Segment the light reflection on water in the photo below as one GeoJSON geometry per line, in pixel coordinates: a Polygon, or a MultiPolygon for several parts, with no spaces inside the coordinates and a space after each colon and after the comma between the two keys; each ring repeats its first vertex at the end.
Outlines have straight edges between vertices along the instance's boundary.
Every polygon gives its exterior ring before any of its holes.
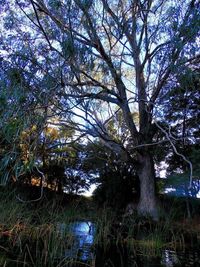
{"type": "Polygon", "coordinates": [[[69,230],[73,236],[74,240],[73,243],[70,248],[66,249],[65,253],[65,257],[73,258],[77,258],[77,256],[80,260],[85,261],[91,260],[93,256],[92,251],[92,246],[94,241],[95,227],[93,223],[89,221],[76,221],[78,222],[71,223],[69,226],[69,230]]]}
{"type": "MultiPolygon", "coordinates": [[[[106,255],[100,253],[100,257],[97,256],[95,266],[102,266],[123,267],[138,266],[145,267],[149,266],[154,267],[174,267],[181,266],[187,267],[198,266],[200,267],[200,252],[191,250],[179,252],[167,249],[163,249],[160,257],[156,259],[151,257],[147,259],[140,259],[140,265],[131,265],[127,258],[132,258],[132,256],[127,254],[125,257],[125,254],[121,255],[122,251],[119,251],[117,247],[113,247],[115,248],[110,251],[106,252],[106,255]],[[116,260],[120,254],[120,265],[115,265],[116,260]],[[109,265],[107,261],[112,262],[112,265],[109,265]]],[[[73,237],[73,241],[70,246],[66,247],[65,254],[65,258],[73,259],[77,259],[84,262],[91,262],[94,258],[93,246],[94,242],[95,228],[95,224],[89,221],[78,221],[68,224],[70,225],[63,224],[59,224],[60,231],[62,234],[66,234],[66,239],[69,232],[73,237]]],[[[138,263],[134,255],[134,264],[138,263]]]]}
{"type": "Polygon", "coordinates": [[[166,267],[172,267],[178,264],[179,262],[179,260],[176,253],[175,252],[175,251],[165,249],[162,253],[161,264],[166,267]]]}
{"type": "Polygon", "coordinates": [[[173,267],[177,266],[182,267],[199,267],[200,265],[200,253],[198,250],[194,250],[180,251],[176,252],[172,250],[165,249],[162,253],[161,266],[166,267],[173,267]]]}

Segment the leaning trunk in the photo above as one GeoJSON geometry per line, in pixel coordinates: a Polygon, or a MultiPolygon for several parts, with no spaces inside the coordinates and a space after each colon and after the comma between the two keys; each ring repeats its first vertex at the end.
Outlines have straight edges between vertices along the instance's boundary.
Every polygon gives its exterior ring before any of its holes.
{"type": "Polygon", "coordinates": [[[138,169],[138,174],[140,182],[140,198],[138,206],[138,214],[146,216],[150,216],[155,220],[159,219],[158,218],[158,210],[156,198],[155,187],[155,175],[154,164],[151,155],[147,153],[140,155],[139,159],[140,163],[138,169]]]}

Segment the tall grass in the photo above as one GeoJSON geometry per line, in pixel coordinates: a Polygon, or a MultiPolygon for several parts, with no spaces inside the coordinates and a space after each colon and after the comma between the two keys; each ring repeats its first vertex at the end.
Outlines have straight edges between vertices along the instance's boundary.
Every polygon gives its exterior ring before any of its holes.
{"type": "Polygon", "coordinates": [[[153,222],[150,218],[144,218],[140,217],[135,214],[126,217],[117,215],[113,210],[107,207],[97,210],[92,209],[89,213],[86,208],[87,204],[80,197],[65,206],[59,205],[53,200],[35,204],[27,203],[21,203],[16,200],[16,191],[12,192],[8,190],[0,189],[0,266],[7,267],[17,266],[22,267],[43,267],[86,266],[95,266],[94,262],[84,263],[79,261],[78,257],[72,257],[66,256],[66,248],[72,248],[75,241],[74,237],[69,228],[70,223],[76,221],[93,221],[96,225],[96,232],[94,244],[94,249],[99,248],[107,253],[112,246],[119,250],[125,248],[128,252],[128,257],[139,255],[151,257],[156,257],[161,255],[163,249],[169,248],[173,250],[180,249],[184,249],[185,244],[184,237],[184,232],[181,228],[177,228],[175,221],[179,212],[175,204],[166,215],[164,214],[161,221],[157,223],[153,222]]]}
{"type": "Polygon", "coordinates": [[[82,266],[85,264],[78,262],[77,258],[70,259],[65,256],[65,249],[73,246],[74,239],[67,226],[68,225],[75,220],[79,220],[86,216],[80,211],[77,201],[70,203],[67,208],[59,206],[53,201],[41,202],[36,204],[26,203],[21,203],[16,200],[16,191],[11,192],[1,188],[0,197],[0,266],[8,267],[13,266],[26,267],[24,266],[37,267],[52,267],[75,266],[82,266]],[[60,227],[62,224],[62,232],[60,227]]]}
{"type": "Polygon", "coordinates": [[[105,207],[99,211],[96,220],[96,227],[95,244],[96,246],[100,246],[105,252],[108,248],[109,249],[111,243],[115,237],[115,235],[112,230],[114,224],[116,219],[115,215],[109,208],[105,208],[105,207]]]}
{"type": "Polygon", "coordinates": [[[98,217],[96,225],[97,225],[97,232],[95,241],[96,245],[101,247],[105,251],[109,250],[109,249],[113,244],[116,248],[126,247],[128,251],[128,254],[133,256],[139,255],[143,256],[154,257],[161,256],[163,249],[167,248],[172,250],[183,249],[185,248],[184,234],[183,229],[175,227],[175,220],[179,211],[176,206],[173,206],[168,213],[161,221],[157,222],[152,221],[151,218],[142,217],[137,215],[136,213],[132,215],[124,217],[118,217],[114,212],[107,208],[102,209],[98,217]]]}
{"type": "Polygon", "coordinates": [[[152,257],[156,257],[161,256],[163,249],[167,248],[176,251],[177,249],[182,250],[185,248],[184,232],[182,228],[177,228],[175,223],[177,219],[177,215],[179,214],[179,207],[173,204],[167,214],[162,214],[162,218],[159,222],[155,222],[150,218],[146,218],[148,217],[143,218],[135,214],[126,218],[123,223],[127,225],[127,235],[125,239],[125,243],[126,243],[129,250],[131,254],[152,257]]]}

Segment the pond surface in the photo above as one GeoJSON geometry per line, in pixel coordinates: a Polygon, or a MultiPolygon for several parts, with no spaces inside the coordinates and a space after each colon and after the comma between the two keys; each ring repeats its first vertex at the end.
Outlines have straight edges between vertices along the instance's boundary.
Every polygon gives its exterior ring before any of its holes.
{"type": "Polygon", "coordinates": [[[74,239],[72,246],[68,247],[65,252],[65,257],[74,258],[74,259],[78,257],[80,261],[89,263],[89,266],[102,267],[168,267],[200,267],[200,250],[196,249],[185,249],[185,251],[176,251],[168,249],[162,249],[160,257],[146,257],[129,252],[128,251],[127,247],[119,245],[111,245],[107,251],[103,249],[99,248],[94,249],[95,228],[95,224],[89,221],[78,221],[68,225],[74,239]],[[94,265],[90,265],[92,261],[94,265]]]}
{"type": "MultiPolygon", "coordinates": [[[[176,251],[168,248],[162,249],[157,257],[145,256],[142,251],[134,248],[129,249],[127,245],[120,243],[116,244],[111,242],[107,249],[96,245],[95,244],[96,227],[94,223],[90,221],[77,221],[69,224],[61,223],[58,224],[58,230],[66,240],[66,244],[63,258],[59,264],[52,265],[50,266],[69,267],[120,267],[200,267],[200,240],[194,238],[194,246],[186,247],[181,251],[176,251]]],[[[18,265],[16,261],[12,260],[7,261],[7,255],[0,254],[0,266],[15,267],[36,266],[31,264],[29,265],[19,262],[18,265]],[[9,263],[5,265],[6,261],[9,263]]],[[[152,255],[146,248],[146,255],[152,255]]]]}
{"type": "Polygon", "coordinates": [[[165,249],[167,250],[163,250],[161,262],[162,265],[161,266],[171,267],[176,266],[183,266],[187,267],[194,266],[200,266],[200,251],[196,250],[189,250],[176,252],[172,250],[169,250],[165,249]]]}
{"type": "Polygon", "coordinates": [[[93,260],[94,256],[93,249],[95,230],[95,224],[89,221],[76,221],[78,222],[71,223],[66,227],[63,223],[63,228],[61,224],[61,230],[63,229],[72,234],[71,242],[70,243],[67,247],[65,251],[65,258],[75,259],[79,258],[78,259],[84,262],[87,262],[93,260]]]}

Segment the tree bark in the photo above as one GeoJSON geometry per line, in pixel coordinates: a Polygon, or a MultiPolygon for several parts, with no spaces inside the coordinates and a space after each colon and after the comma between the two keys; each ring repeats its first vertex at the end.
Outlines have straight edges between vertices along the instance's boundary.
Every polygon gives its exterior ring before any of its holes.
{"type": "Polygon", "coordinates": [[[140,215],[152,217],[154,220],[158,220],[158,208],[156,199],[155,186],[155,173],[153,160],[151,155],[147,152],[145,152],[145,153],[139,156],[139,165],[138,170],[137,172],[139,177],[140,183],[140,198],[138,206],[138,212],[140,215]]]}

